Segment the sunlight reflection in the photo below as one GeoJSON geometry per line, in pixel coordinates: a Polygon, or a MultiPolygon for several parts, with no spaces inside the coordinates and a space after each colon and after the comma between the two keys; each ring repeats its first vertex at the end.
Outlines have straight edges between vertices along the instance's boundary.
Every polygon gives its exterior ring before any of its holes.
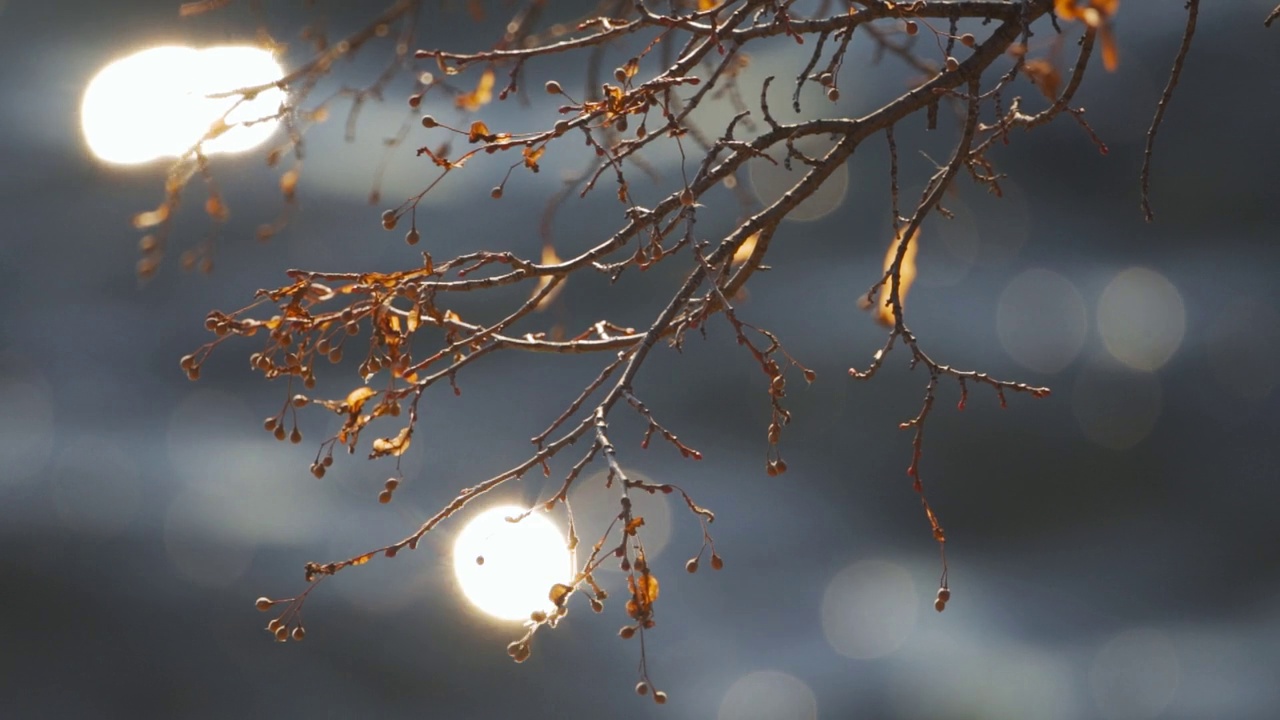
{"type": "MultiPolygon", "coordinates": [[[[792,159],[790,172],[784,165],[783,161],[786,156],[786,148],[767,151],[776,163],[759,158],[748,165],[752,189],[762,204],[768,205],[774,202],[801,180],[811,168],[800,160],[792,159]]],[[[849,184],[848,165],[843,164],[807,198],[784,217],[788,221],[812,221],[823,217],[837,209],[844,200],[849,184]]],[[[821,159],[836,143],[824,137],[808,136],[795,141],[794,146],[800,152],[811,158],[821,159]]]]}
{"type": "Polygon", "coordinates": [[[792,675],[775,671],[759,671],[743,676],[730,687],[720,705],[718,715],[719,720],[814,720],[817,716],[817,706],[814,694],[807,684],[792,675]]]}
{"type": "Polygon", "coordinates": [[[1059,372],[1074,360],[1083,346],[1088,330],[1087,312],[1083,298],[1070,281],[1058,273],[1036,268],[1025,271],[1012,280],[1001,295],[997,310],[997,330],[1001,344],[1009,355],[1020,364],[1034,371],[1050,374],[1059,372]]]}
{"type": "Polygon", "coordinates": [[[1097,317],[1099,330],[1107,350],[1119,361],[1136,370],[1153,371],[1164,365],[1181,344],[1185,329],[1185,312],[1181,296],[1175,286],[1159,272],[1145,268],[1131,268],[1118,274],[1105,289],[1098,302],[1097,317]]]}
{"type": "Polygon", "coordinates": [[[287,98],[285,92],[273,87],[236,106],[237,98],[210,98],[214,94],[276,81],[285,74],[268,50],[247,46],[226,46],[197,49],[178,46],[164,46],[144,50],[106,65],[88,84],[81,105],[82,131],[91,152],[104,161],[119,164],[140,164],[163,158],[181,157],[227,112],[228,130],[203,145],[204,154],[241,152],[258,146],[274,132],[278,123],[274,120],[254,122],[274,115],[287,98]]]}
{"type": "Polygon", "coordinates": [[[513,506],[499,506],[484,511],[474,516],[460,532],[454,544],[453,557],[455,575],[463,593],[472,604],[489,615],[506,620],[524,620],[535,610],[548,612],[553,608],[547,595],[554,584],[567,582],[572,578],[573,570],[565,536],[540,509],[517,523],[508,522],[505,518],[519,515],[523,509],[513,506]]]}
{"type": "Polygon", "coordinates": [[[840,654],[857,659],[869,659],[881,657],[896,651],[916,625],[919,598],[909,573],[897,564],[879,560],[863,560],[846,567],[831,580],[823,596],[821,615],[822,628],[829,644],[840,654]]]}

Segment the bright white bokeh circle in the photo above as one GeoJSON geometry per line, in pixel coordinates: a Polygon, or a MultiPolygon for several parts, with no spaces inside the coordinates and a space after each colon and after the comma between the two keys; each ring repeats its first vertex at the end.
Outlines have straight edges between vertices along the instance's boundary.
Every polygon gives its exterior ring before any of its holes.
{"type": "Polygon", "coordinates": [[[180,46],[163,46],[144,50],[106,65],[88,84],[81,105],[81,122],[85,140],[93,154],[104,161],[117,164],[140,164],[164,158],[180,157],[190,150],[230,108],[226,121],[231,128],[202,146],[205,154],[242,152],[256,147],[268,139],[279,123],[263,119],[275,115],[288,96],[282,89],[270,88],[235,107],[238,97],[215,98],[211,95],[274,82],[285,74],[270,52],[251,46],[222,46],[199,49],[180,46]]]}
{"type": "Polygon", "coordinates": [[[469,601],[484,613],[503,620],[524,620],[537,610],[547,611],[553,608],[549,598],[550,589],[557,583],[567,583],[572,579],[573,567],[565,536],[545,515],[535,512],[516,523],[508,522],[506,518],[520,515],[524,510],[514,506],[498,506],[479,513],[463,528],[455,541],[453,555],[455,576],[462,591],[469,601]]]}
{"type": "Polygon", "coordinates": [[[1123,364],[1137,370],[1150,372],[1158,369],[1166,363],[1181,344],[1185,331],[1185,310],[1181,296],[1176,287],[1162,274],[1148,268],[1134,267],[1121,272],[1109,284],[1098,301],[1097,318],[1100,334],[1109,353],[1123,364]]]}

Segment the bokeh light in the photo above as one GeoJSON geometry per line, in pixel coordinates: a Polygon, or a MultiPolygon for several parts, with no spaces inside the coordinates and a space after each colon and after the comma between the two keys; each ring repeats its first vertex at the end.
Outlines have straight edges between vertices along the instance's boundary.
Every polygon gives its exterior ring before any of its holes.
{"type": "Polygon", "coordinates": [[[82,131],[91,152],[103,161],[119,164],[140,164],[163,158],[180,157],[194,146],[226,112],[228,129],[204,144],[204,154],[240,152],[254,148],[270,137],[279,122],[265,119],[276,113],[287,97],[283,90],[272,87],[237,105],[238,97],[215,98],[211,95],[274,82],[285,74],[270,52],[251,46],[223,46],[200,49],[178,46],[164,46],[144,50],[106,65],[88,84],[81,105],[82,131]]]}
{"type": "Polygon", "coordinates": [[[1076,379],[1072,399],[1073,412],[1085,436],[1094,442],[1105,447],[1120,450],[1132,447],[1150,434],[1162,410],[1162,389],[1159,381],[1154,375],[1108,365],[1093,364],[1082,368],[1076,379]]]}
{"type": "Polygon", "coordinates": [[[141,479],[135,462],[119,445],[99,436],[85,435],[60,451],[51,476],[51,490],[57,512],[69,529],[91,536],[104,537],[117,535],[129,525],[138,510],[141,492],[141,479]]]}
{"type": "Polygon", "coordinates": [[[858,659],[871,659],[885,656],[897,650],[916,625],[919,598],[910,574],[899,565],[884,560],[863,560],[844,568],[829,583],[822,599],[821,620],[824,634],[831,647],[842,655],[858,659]]]}
{"type": "Polygon", "coordinates": [[[1097,315],[1099,330],[1106,348],[1117,360],[1137,370],[1153,371],[1164,365],[1179,347],[1185,333],[1185,312],[1181,295],[1173,284],[1161,274],[1148,268],[1130,268],[1118,274],[1104,290],[1098,302],[1097,315]]]}
{"type": "Polygon", "coordinates": [[[776,671],[757,671],[744,676],[735,682],[728,690],[719,707],[718,720],[814,720],[817,716],[817,704],[813,692],[806,683],[789,674],[776,671]]]}
{"type": "MultiPolygon", "coordinates": [[[[792,159],[789,171],[784,163],[786,148],[766,151],[775,163],[761,158],[749,163],[749,175],[753,191],[762,204],[768,206],[792,188],[812,168],[799,160],[792,159]]],[[[827,180],[787,215],[785,219],[793,221],[813,221],[825,216],[838,208],[845,198],[849,182],[847,164],[836,168],[827,180]]],[[[798,151],[811,158],[820,158],[826,155],[836,143],[825,136],[807,136],[796,140],[793,144],[798,151]]]]}
{"type": "Polygon", "coordinates": [[[1214,315],[1214,324],[1210,330],[1207,346],[1208,363],[1215,381],[1223,389],[1235,396],[1248,400],[1260,400],[1268,396],[1280,382],[1280,364],[1275,361],[1280,355],[1280,313],[1273,307],[1258,300],[1242,298],[1228,304],[1214,315]]]}
{"type": "Polygon", "coordinates": [[[453,555],[455,576],[463,593],[472,604],[493,617],[505,620],[524,620],[535,610],[549,611],[554,609],[547,594],[555,584],[571,581],[573,573],[572,561],[565,536],[539,509],[515,524],[506,519],[520,515],[524,510],[514,506],[499,506],[480,512],[469,521],[455,540],[453,555]]]}
{"type": "MultiPolygon", "coordinates": [[[[602,469],[588,476],[578,478],[570,492],[569,499],[574,512],[575,530],[581,541],[588,547],[598,540],[620,510],[621,488],[615,479],[611,487],[606,487],[607,470],[602,469]]],[[[640,528],[638,537],[642,542],[647,557],[651,560],[658,559],[671,539],[673,523],[670,496],[659,493],[651,494],[641,491],[632,491],[629,495],[634,516],[644,518],[644,525],[640,528]]],[[[631,480],[653,483],[652,479],[643,473],[625,466],[624,471],[631,480]]],[[[616,563],[606,563],[601,570],[617,568],[616,563]]]]}
{"type": "Polygon", "coordinates": [[[1090,669],[1089,678],[1094,699],[1102,716],[1111,720],[1139,720],[1155,717],[1163,712],[1173,697],[1179,680],[1179,665],[1174,644],[1164,633],[1153,629],[1132,629],[1119,634],[1106,643],[1097,654],[1090,669]]]}
{"type": "Polygon", "coordinates": [[[999,339],[1006,352],[1021,365],[1037,372],[1052,374],[1061,371],[1076,358],[1084,344],[1088,330],[1087,311],[1083,297],[1068,279],[1057,273],[1036,267],[1023,272],[1011,281],[1000,297],[996,320],[999,339]]]}

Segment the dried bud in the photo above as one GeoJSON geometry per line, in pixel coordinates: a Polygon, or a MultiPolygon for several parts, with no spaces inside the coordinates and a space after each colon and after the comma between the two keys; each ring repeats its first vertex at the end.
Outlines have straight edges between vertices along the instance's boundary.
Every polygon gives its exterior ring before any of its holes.
{"type": "Polygon", "coordinates": [[[534,610],[530,615],[530,620],[535,623],[541,623],[546,621],[547,615],[545,611],[539,610],[534,610]]]}
{"type": "Polygon", "coordinates": [[[291,636],[294,641],[300,641],[304,639],[306,634],[305,629],[301,626],[297,626],[292,630],[291,636]]]}
{"type": "Polygon", "coordinates": [[[623,626],[619,631],[619,637],[623,639],[629,639],[633,637],[637,629],[633,626],[623,626]]]}
{"type": "Polygon", "coordinates": [[[559,83],[554,80],[546,81],[545,88],[547,93],[554,95],[562,94],[562,89],[559,83]]]}
{"type": "Polygon", "coordinates": [[[831,87],[826,90],[826,95],[829,101],[834,103],[838,101],[840,97],[840,93],[837,87],[831,87]]]}
{"type": "Polygon", "coordinates": [[[438,126],[438,123],[434,117],[430,115],[424,115],[421,120],[422,127],[430,129],[438,126]]]}
{"type": "Polygon", "coordinates": [[[282,624],[275,629],[274,633],[275,639],[279,642],[283,642],[287,640],[288,634],[288,628],[282,624]]]}
{"type": "Polygon", "coordinates": [[[635,691],[638,695],[643,696],[649,693],[649,686],[646,682],[642,681],[635,686],[635,691]]]}
{"type": "Polygon", "coordinates": [[[378,502],[381,504],[387,504],[391,502],[392,498],[392,491],[384,490],[379,493],[378,498],[378,502]]]}
{"type": "Polygon", "coordinates": [[[943,587],[938,590],[937,595],[937,600],[941,601],[945,603],[949,601],[951,597],[951,591],[947,587],[943,587]]]}
{"type": "Polygon", "coordinates": [[[935,600],[934,607],[937,612],[941,612],[945,610],[946,602],[939,598],[935,600]]]}
{"type": "Polygon", "coordinates": [[[665,704],[668,698],[667,694],[663,691],[656,691],[653,696],[654,700],[657,704],[665,704]]]}
{"type": "Polygon", "coordinates": [[[381,220],[384,229],[391,230],[396,227],[398,220],[398,216],[394,210],[387,210],[382,213],[381,220]]]}
{"type": "Polygon", "coordinates": [[[408,245],[416,245],[420,240],[420,234],[416,227],[410,229],[406,235],[405,240],[408,245]]]}
{"type": "Polygon", "coordinates": [[[917,34],[919,29],[917,23],[913,21],[906,21],[905,26],[905,31],[908,36],[913,36],[917,34]]]}
{"type": "Polygon", "coordinates": [[[503,195],[503,188],[500,186],[495,186],[490,192],[491,198],[495,199],[501,199],[503,195]]]}
{"type": "Polygon", "coordinates": [[[384,484],[384,488],[389,491],[393,491],[399,487],[400,481],[399,479],[393,477],[387,479],[384,484]]]}
{"type": "Polygon", "coordinates": [[[260,611],[265,611],[270,609],[274,604],[272,600],[266,597],[259,597],[255,603],[255,607],[260,611]]]}
{"type": "Polygon", "coordinates": [[[698,559],[694,558],[687,561],[685,565],[685,568],[688,573],[696,573],[698,569],[699,565],[697,560],[698,559]]]}
{"type": "Polygon", "coordinates": [[[297,444],[301,442],[303,438],[301,431],[295,426],[289,436],[290,442],[294,444],[297,444]]]}
{"type": "Polygon", "coordinates": [[[947,70],[953,72],[959,69],[959,62],[955,57],[948,56],[946,60],[946,66],[947,70]]]}
{"type": "Polygon", "coordinates": [[[680,195],[680,201],[681,205],[688,207],[695,204],[695,197],[693,193],[689,188],[685,188],[680,195]]]}
{"type": "Polygon", "coordinates": [[[721,570],[723,567],[723,561],[721,557],[717,554],[713,554],[711,557],[711,565],[714,570],[721,570]]]}
{"type": "Polygon", "coordinates": [[[961,35],[959,39],[963,46],[972,48],[976,43],[976,39],[974,35],[970,33],[966,33],[961,35]]]}

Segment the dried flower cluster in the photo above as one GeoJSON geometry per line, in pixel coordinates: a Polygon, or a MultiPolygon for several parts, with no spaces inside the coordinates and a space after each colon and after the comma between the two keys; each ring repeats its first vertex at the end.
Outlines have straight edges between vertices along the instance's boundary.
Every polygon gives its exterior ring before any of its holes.
{"type": "MultiPolygon", "coordinates": [[[[1080,125],[1084,142],[1108,152],[1072,101],[1097,51],[1108,70],[1121,60],[1111,20],[1120,7],[1116,0],[814,0],[605,0],[583,18],[554,17],[556,2],[521,1],[491,48],[472,52],[415,47],[421,20],[438,9],[423,0],[397,0],[355,33],[334,41],[316,25],[303,31],[313,56],[278,83],[292,98],[280,111],[288,140],[268,154],[269,165],[292,161],[279,178],[286,214],[259,232],[264,239],[280,230],[295,205],[306,129],[343,98],[352,101],[349,129],[361,104],[384,96],[395,81],[410,77],[409,118],[387,152],[409,152],[410,143],[435,178],[381,215],[386,230],[407,226],[405,243],[424,242],[417,211],[425,195],[460,171],[494,174],[493,202],[515,176],[536,174],[548,153],[587,148],[586,166],[548,199],[548,218],[573,198],[609,188],[618,203],[617,225],[586,250],[561,259],[545,221],[540,259],[494,247],[444,259],[423,251],[421,264],[392,273],[290,271],[288,284],[260,292],[248,307],[207,317],[215,339],[181,361],[193,380],[210,353],[232,340],[258,344],[249,361],[266,379],[286,379],[283,407],[263,424],[279,440],[302,441],[296,413],[312,407],[341,417],[341,430],[321,442],[311,472],[323,478],[337,448],[396,459],[411,446],[422,400],[438,385],[460,394],[460,381],[497,353],[594,354],[600,358],[598,375],[535,437],[526,460],[466,488],[420,526],[395,541],[344,560],[306,564],[307,587],[295,598],[257,600],[259,610],[285,609],[268,627],[278,640],[302,640],[301,606],[320,581],[344,569],[416,548],[422,537],[492,489],[532,473],[562,473],[563,483],[551,499],[526,511],[564,513],[571,548],[578,544],[568,493],[589,465],[603,461],[618,504],[611,525],[593,544],[572,581],[548,589],[553,612],[536,612],[507,651],[516,662],[529,658],[533,634],[562,620],[577,593],[598,613],[609,597],[594,575],[607,562],[627,573],[623,639],[641,636],[639,693],[666,702],[648,676],[642,642],[654,623],[660,583],[644,552],[645,521],[631,510],[635,493],[678,494],[703,530],[703,546],[684,568],[693,574],[706,554],[713,569],[723,566],[708,529],[715,517],[679,486],[629,478],[617,460],[609,422],[619,411],[636,413],[645,424],[641,447],[658,437],[689,460],[703,456],[662,423],[638,395],[642,370],[652,352],[675,348],[721,321],[763,374],[763,400],[770,408],[764,468],[770,476],[787,472],[780,445],[792,413],[786,407],[788,383],[818,379],[784,348],[780,333],[754,325],[734,305],[764,261],[783,220],[869,142],[888,144],[893,236],[879,278],[869,278],[864,307],[887,331],[883,345],[854,379],[872,378],[896,348],[927,375],[920,412],[900,425],[914,434],[908,473],[940,550],[948,539],[922,482],[923,439],[939,383],[956,382],[964,409],[970,388],[985,387],[1003,407],[1010,392],[1044,398],[1050,391],[937,361],[910,329],[903,306],[913,278],[920,225],[931,212],[946,216],[945,193],[961,176],[1000,196],[1002,177],[987,151],[1062,116],[1080,125]],[[769,109],[771,78],[748,87],[741,71],[758,45],[782,44],[795,58],[788,95],[798,112],[804,86],[815,83],[829,105],[869,67],[846,61],[850,43],[859,35],[919,75],[901,94],[861,117],[844,117],[831,106],[810,119],[781,123],[769,109]],[[536,314],[572,277],[596,273],[613,280],[660,263],[681,266],[684,279],[645,328],[630,328],[606,318],[561,335],[546,332],[536,314]],[[902,205],[895,128],[907,121],[958,128],[954,149],[927,179],[919,199],[902,205]],[[338,60],[385,41],[391,61],[370,85],[315,99],[313,91],[338,60]],[[483,117],[488,105],[525,98],[532,88],[556,97],[558,113],[534,120],[535,129],[501,127],[483,117]],[[763,205],[745,193],[743,175],[750,164],[778,162],[805,170],[789,191],[763,205]],[[648,205],[638,204],[634,183],[651,178],[644,151],[672,147],[681,159],[679,179],[648,205]],[[726,187],[741,198],[740,218],[731,231],[711,238],[695,229],[708,192],[726,187]],[[528,288],[499,318],[463,317],[452,308],[459,293],[486,293],[510,286],[528,288]],[[346,357],[360,359],[348,394],[330,400],[297,393],[314,389],[318,372],[346,357]],[[585,78],[545,78],[544,57],[579,55],[585,78]],[[419,113],[428,96],[451,96],[461,123],[419,113]],[[696,109],[718,103],[733,106],[730,120],[715,128],[695,120],[696,109]],[[827,153],[807,156],[796,144],[807,137],[830,141],[827,153]],[[1075,61],[1061,69],[1055,58],[1064,43],[1075,43],[1075,61]],[[1044,98],[1018,98],[1014,86],[1027,78],[1044,98]]],[[[208,182],[207,212],[216,224],[227,215],[199,145],[171,173],[162,206],[135,218],[146,229],[140,274],[155,272],[180,192],[197,173],[208,182]]],[[[1148,138],[1152,142],[1191,42],[1198,2],[1189,0],[1186,34],[1148,138]]],[[[386,504],[405,479],[397,467],[377,497],[386,504]]],[[[944,551],[936,610],[950,599],[944,551]]],[[[211,251],[204,245],[186,254],[187,264],[209,264],[211,251]]],[[[206,0],[182,6],[195,15],[230,3],[206,0]]],[[[487,4],[474,0],[465,7],[483,17],[487,4]]],[[[1150,158],[1142,174],[1145,208],[1150,158]]],[[[383,202],[375,180],[372,202],[383,202]]],[[[265,88],[244,88],[244,98],[265,88]]]]}

